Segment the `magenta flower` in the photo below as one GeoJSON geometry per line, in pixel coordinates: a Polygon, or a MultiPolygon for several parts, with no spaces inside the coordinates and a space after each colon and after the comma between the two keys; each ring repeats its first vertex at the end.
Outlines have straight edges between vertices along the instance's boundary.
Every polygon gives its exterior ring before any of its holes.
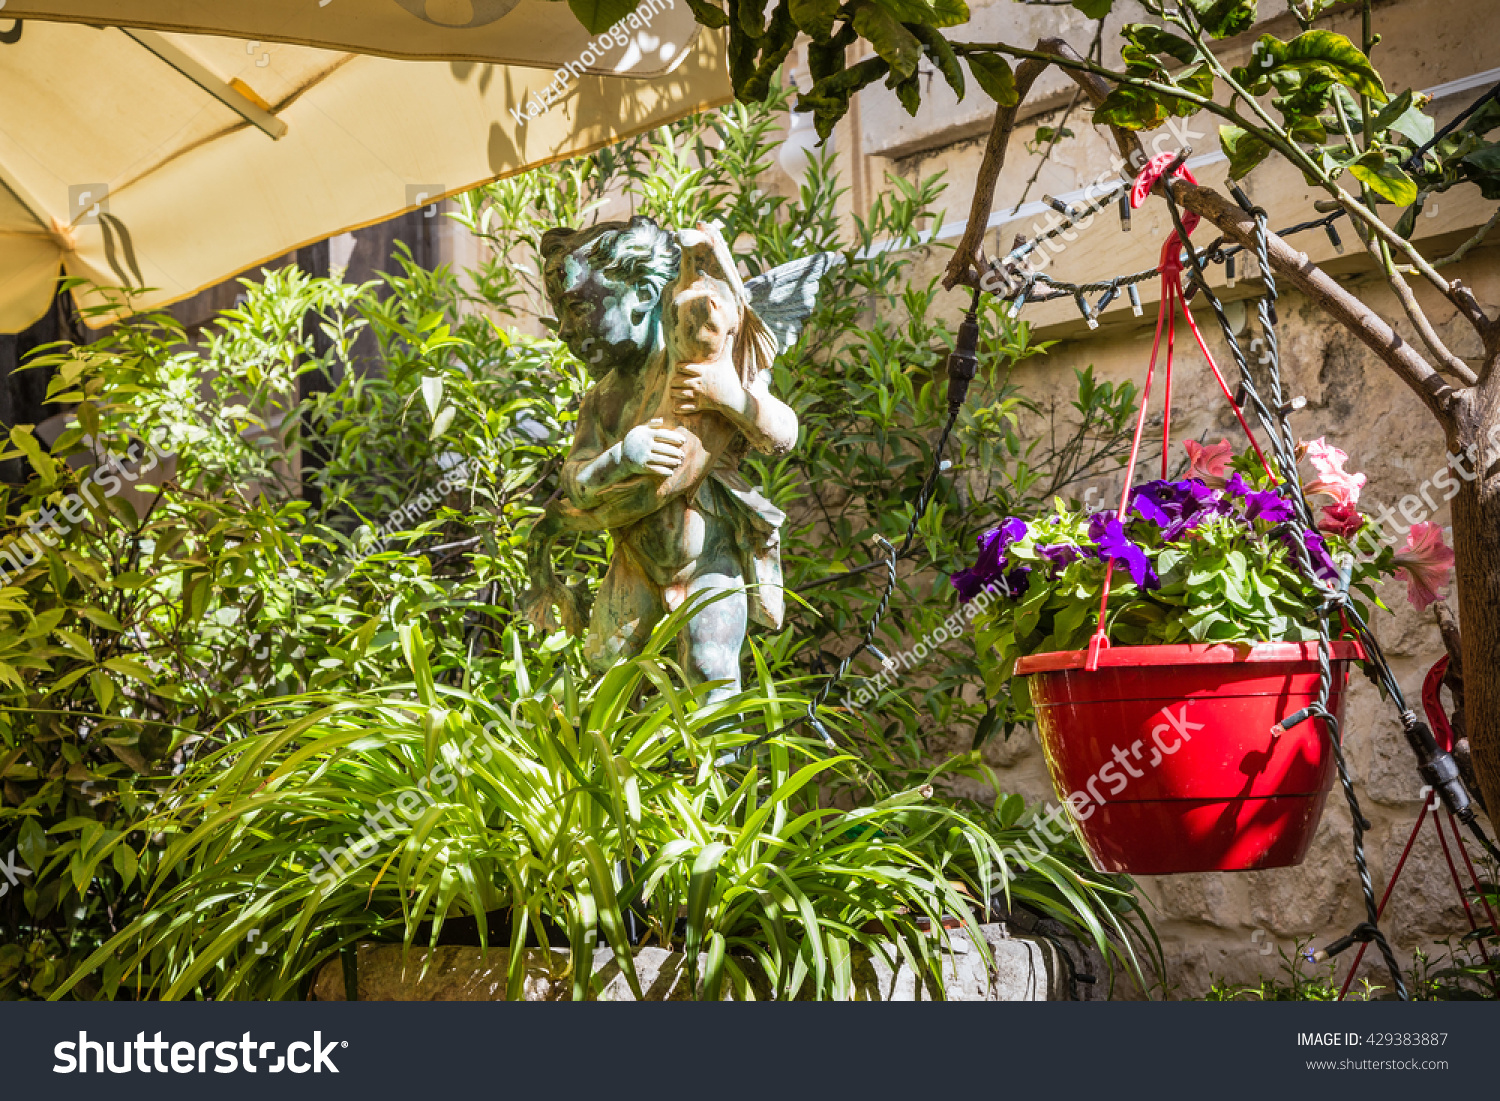
{"type": "Polygon", "coordinates": [[[1322,516],[1318,523],[1318,529],[1326,534],[1336,535],[1347,539],[1352,537],[1363,527],[1365,520],[1353,504],[1335,503],[1323,507],[1322,516]]]}
{"type": "Polygon", "coordinates": [[[1322,494],[1331,497],[1339,504],[1353,505],[1357,503],[1362,489],[1367,480],[1365,475],[1346,472],[1342,465],[1348,461],[1348,455],[1340,449],[1327,445],[1324,438],[1320,438],[1303,446],[1301,450],[1317,471],[1318,477],[1304,485],[1304,491],[1308,496],[1322,494]]]}
{"type": "Polygon", "coordinates": [[[1227,438],[1214,445],[1203,445],[1194,440],[1187,440],[1184,444],[1190,462],[1189,477],[1194,477],[1215,488],[1222,488],[1225,484],[1226,466],[1233,453],[1232,447],[1227,438]]]}
{"type": "Polygon", "coordinates": [[[1455,560],[1455,554],[1444,542],[1442,529],[1430,522],[1421,522],[1413,525],[1408,533],[1406,546],[1393,557],[1398,574],[1404,571],[1408,584],[1408,600],[1419,610],[1423,610],[1443,597],[1440,587],[1447,585],[1455,560]]]}

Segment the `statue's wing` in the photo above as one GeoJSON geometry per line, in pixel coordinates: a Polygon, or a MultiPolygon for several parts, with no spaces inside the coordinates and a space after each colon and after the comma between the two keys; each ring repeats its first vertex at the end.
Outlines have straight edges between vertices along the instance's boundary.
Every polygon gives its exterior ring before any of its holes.
{"type": "Polygon", "coordinates": [[[803,324],[815,307],[822,276],[843,260],[838,253],[826,251],[787,263],[746,282],[745,287],[750,306],[776,340],[778,351],[784,351],[797,341],[803,324]]]}

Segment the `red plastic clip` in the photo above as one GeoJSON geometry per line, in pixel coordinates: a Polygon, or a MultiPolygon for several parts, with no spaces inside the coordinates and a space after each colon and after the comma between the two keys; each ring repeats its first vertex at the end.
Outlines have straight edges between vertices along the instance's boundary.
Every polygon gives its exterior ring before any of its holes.
{"type": "MultiPolygon", "coordinates": [[[[1140,208],[1162,176],[1180,157],[1180,153],[1163,153],[1150,160],[1137,177],[1132,187],[1130,198],[1132,207],[1140,208]]],[[[1168,236],[1161,254],[1159,270],[1165,276],[1183,271],[1181,251],[1185,244],[1174,230],[1168,236]]],[[[1190,235],[1200,222],[1199,216],[1191,211],[1184,211],[1182,221],[1184,230],[1190,235]]],[[[1198,183],[1192,173],[1183,164],[1179,163],[1172,176],[1182,178],[1193,184],[1198,183]]]]}
{"type": "Polygon", "coordinates": [[[1102,627],[1091,639],[1088,650],[1085,667],[1087,671],[1094,672],[1099,668],[1100,656],[1102,651],[1110,647],[1109,641],[1102,627]]]}

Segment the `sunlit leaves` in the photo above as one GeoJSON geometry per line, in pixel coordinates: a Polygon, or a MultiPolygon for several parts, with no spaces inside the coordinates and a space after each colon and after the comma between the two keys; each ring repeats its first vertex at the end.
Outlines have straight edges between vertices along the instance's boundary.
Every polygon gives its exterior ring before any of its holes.
{"type": "Polygon", "coordinates": [[[1414,203],[1418,195],[1417,185],[1400,165],[1387,158],[1381,150],[1371,150],[1352,162],[1348,167],[1349,172],[1373,191],[1389,202],[1404,206],[1414,203]]]}
{"type": "Polygon", "coordinates": [[[1283,42],[1269,34],[1261,36],[1253,49],[1249,65],[1234,71],[1235,78],[1258,94],[1274,82],[1287,95],[1296,88],[1318,80],[1340,84],[1383,104],[1387,97],[1381,78],[1362,51],[1343,35],[1320,29],[1307,31],[1289,42],[1283,42]],[[1296,74],[1296,83],[1283,88],[1277,79],[1296,74]]]}
{"type": "Polygon", "coordinates": [[[1150,130],[1162,125],[1169,113],[1161,98],[1151,92],[1123,84],[1111,91],[1094,112],[1094,123],[1120,127],[1127,130],[1150,130]]]}
{"type": "Polygon", "coordinates": [[[853,22],[856,31],[871,44],[879,55],[900,79],[914,74],[921,54],[920,44],[914,35],[885,7],[871,0],[856,0],[853,22]]]}

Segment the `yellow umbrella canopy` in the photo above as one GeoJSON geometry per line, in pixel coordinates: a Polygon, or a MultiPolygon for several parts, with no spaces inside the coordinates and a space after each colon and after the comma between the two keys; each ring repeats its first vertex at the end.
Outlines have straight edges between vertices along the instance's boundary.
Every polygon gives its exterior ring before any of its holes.
{"type": "MultiPolygon", "coordinates": [[[[236,37],[414,60],[463,60],[553,68],[575,60],[596,37],[588,32],[568,4],[553,0],[11,0],[0,4],[4,16],[236,37]]],[[[614,53],[590,67],[599,72],[653,76],[670,68],[671,57],[633,57],[628,47],[619,46],[614,53]]],[[[615,23],[612,13],[625,14],[630,0],[575,0],[574,7],[592,24],[615,23]]],[[[675,42],[681,44],[693,24],[686,3],[659,1],[673,18],[675,42]]]]}
{"type": "MultiPolygon", "coordinates": [[[[279,43],[267,36],[239,39],[30,19],[6,26],[17,5],[0,10],[0,246],[0,332],[19,331],[47,311],[60,269],[102,287],[132,287],[131,309],[167,305],[299,246],[417,208],[487,181],[592,150],[732,98],[720,36],[698,29],[684,5],[648,0],[634,13],[638,26],[618,24],[613,34],[589,37],[563,4],[537,3],[580,34],[541,44],[530,65],[400,60],[279,43]]],[[[193,11],[209,3],[111,3],[94,7],[193,11]]],[[[212,8],[271,9],[278,4],[241,2],[212,8]]],[[[96,292],[79,290],[83,304],[104,302],[96,292]]]]}

